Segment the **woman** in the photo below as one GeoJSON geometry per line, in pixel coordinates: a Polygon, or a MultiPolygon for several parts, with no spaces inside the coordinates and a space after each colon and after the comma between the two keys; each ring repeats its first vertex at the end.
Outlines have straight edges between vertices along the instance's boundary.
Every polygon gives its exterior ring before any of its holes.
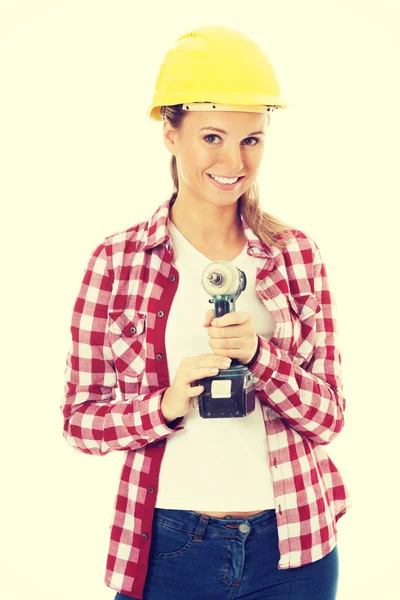
{"type": "Polygon", "coordinates": [[[167,54],[159,73],[149,117],[163,121],[163,140],[172,157],[171,171],[176,191],[149,219],[108,237],[92,252],[72,314],[72,345],[65,370],[64,437],[71,446],[86,454],[104,455],[112,451],[126,452],[113,514],[105,583],[117,592],[115,599],[239,599],[330,600],[336,597],[338,578],[337,520],[350,508],[349,493],[338,471],[323,447],[336,437],[344,425],[345,400],[343,396],[334,302],[318,245],[311,238],[260,209],[256,181],[272,109],[285,108],[269,60],[249,37],[223,26],[202,27],[181,37],[167,54]],[[244,418],[202,419],[192,404],[205,388],[197,383],[226,367],[223,360],[235,358],[253,373],[256,393],[256,409],[244,418]],[[214,310],[206,310],[209,298],[200,284],[204,268],[213,260],[228,260],[246,273],[247,286],[236,302],[236,309],[213,322],[214,310]],[[122,399],[115,398],[118,385],[122,399]]]}

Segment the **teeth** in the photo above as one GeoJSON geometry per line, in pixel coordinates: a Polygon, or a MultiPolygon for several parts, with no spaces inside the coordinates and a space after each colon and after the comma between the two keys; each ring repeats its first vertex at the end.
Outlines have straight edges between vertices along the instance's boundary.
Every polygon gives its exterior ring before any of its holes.
{"type": "Polygon", "coordinates": [[[224,184],[231,184],[236,182],[240,178],[231,179],[218,177],[216,176],[210,175],[212,178],[224,184]]]}

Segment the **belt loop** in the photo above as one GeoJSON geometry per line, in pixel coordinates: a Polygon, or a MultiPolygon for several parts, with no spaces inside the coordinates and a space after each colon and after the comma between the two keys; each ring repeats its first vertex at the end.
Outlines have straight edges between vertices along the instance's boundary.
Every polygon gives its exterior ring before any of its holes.
{"type": "Polygon", "coordinates": [[[209,517],[205,515],[199,515],[199,519],[194,536],[194,541],[198,541],[202,542],[203,540],[204,531],[205,531],[209,522],[209,517]]]}

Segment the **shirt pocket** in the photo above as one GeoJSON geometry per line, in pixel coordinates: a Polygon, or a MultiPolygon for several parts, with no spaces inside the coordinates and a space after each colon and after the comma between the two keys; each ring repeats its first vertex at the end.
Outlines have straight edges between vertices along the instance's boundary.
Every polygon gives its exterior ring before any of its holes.
{"type": "Polygon", "coordinates": [[[108,316],[108,334],[115,367],[118,373],[124,376],[136,378],[144,371],[145,363],[146,315],[131,309],[126,309],[123,311],[110,312],[108,316]]]}
{"type": "Polygon", "coordinates": [[[292,337],[289,352],[296,364],[301,365],[310,361],[314,350],[316,339],[316,314],[321,311],[321,307],[315,295],[316,294],[310,294],[288,295],[288,301],[292,325],[292,337]]]}

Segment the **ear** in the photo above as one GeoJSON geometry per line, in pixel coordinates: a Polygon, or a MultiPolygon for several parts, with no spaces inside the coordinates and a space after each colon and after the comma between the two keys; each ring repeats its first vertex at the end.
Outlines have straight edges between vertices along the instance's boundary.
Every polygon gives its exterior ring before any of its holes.
{"type": "Polygon", "coordinates": [[[168,151],[172,154],[176,155],[176,150],[175,139],[178,132],[172,128],[167,119],[163,123],[163,138],[164,144],[168,151]]]}

